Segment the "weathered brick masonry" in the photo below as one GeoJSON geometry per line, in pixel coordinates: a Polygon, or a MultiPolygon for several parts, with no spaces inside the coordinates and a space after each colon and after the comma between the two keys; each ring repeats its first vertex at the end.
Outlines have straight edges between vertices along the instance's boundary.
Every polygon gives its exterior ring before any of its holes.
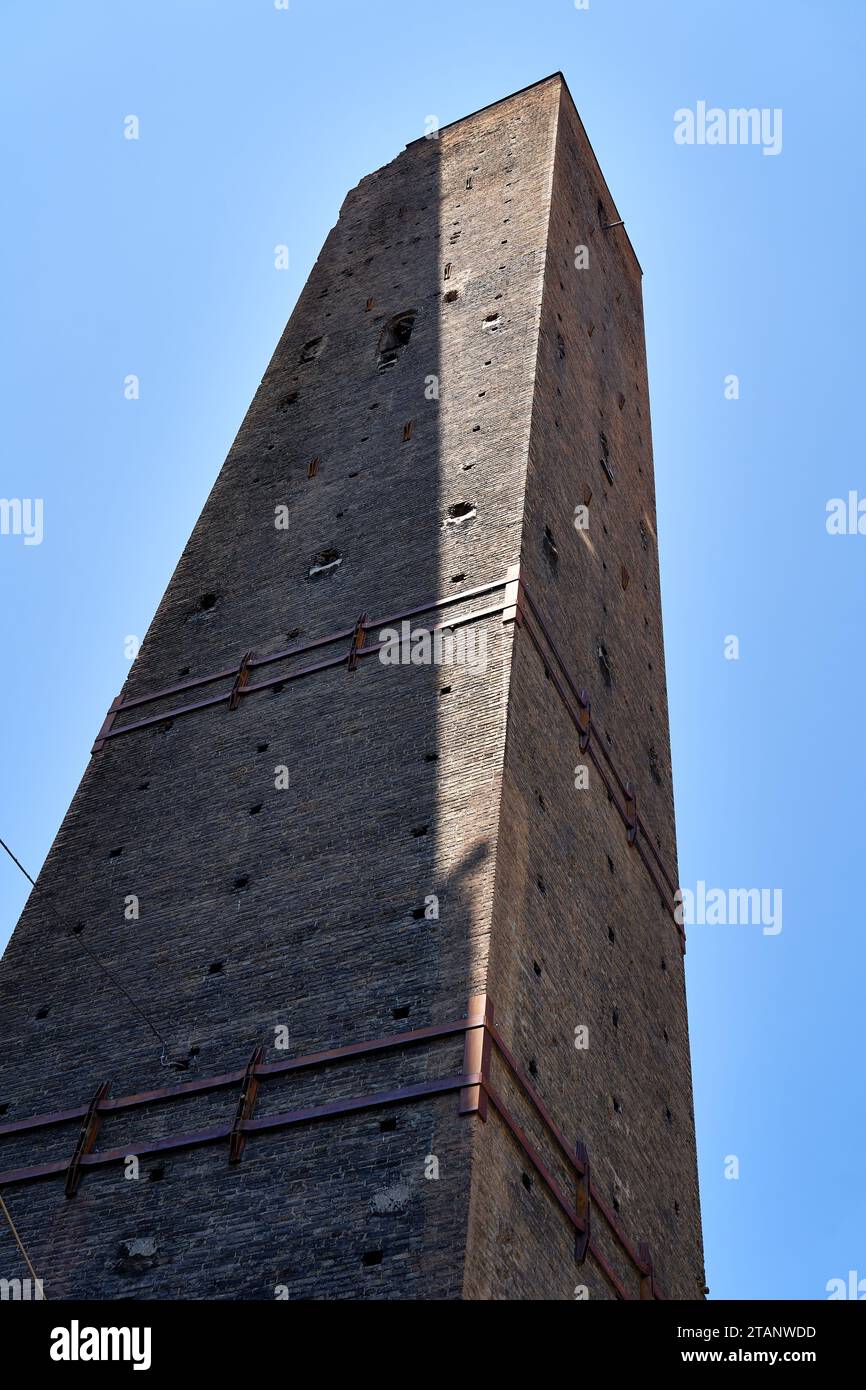
{"type": "MultiPolygon", "coordinates": [[[[580,1284],[594,1297],[700,1297],[703,1278],[682,953],[670,909],[676,860],[639,267],[559,74],[410,146],[348,194],[167,590],[121,696],[96,750],[0,966],[0,1172],[19,1227],[49,1297],[404,1298],[571,1298],[580,1284]],[[449,620],[487,639],[488,666],[386,665],[377,658],[378,619],[426,605],[415,626],[449,620]],[[483,1016],[482,994],[496,1030],[473,1028],[290,1071],[285,1059],[483,1016]],[[93,1114],[82,1167],[67,1171],[88,1102],[104,1080],[114,1098],[187,1085],[187,1091],[93,1114]],[[259,1122],[349,1097],[360,1107],[270,1129],[259,1122]],[[123,982],[169,1044],[163,1047],[87,951],[123,982]],[[244,1070],[258,1044],[257,1090],[239,1110],[244,1070]],[[71,1111],[67,1120],[25,1127],[27,1117],[71,1111]],[[574,528],[574,508],[589,499],[589,530],[574,528]],[[575,789],[576,765],[589,764],[589,788],[575,789]],[[575,269],[575,245],[588,246],[589,268],[575,269]],[[235,1158],[230,1165],[227,1129],[238,1118],[235,1158]],[[574,1047],[579,1025],[589,1027],[589,1048],[574,1047]],[[226,1085],[189,1087],[228,1072],[226,1085]],[[140,1155],[138,1179],[121,1159],[140,1155]]],[[[0,1277],[22,1273],[9,1232],[0,1229],[0,1277]]]]}

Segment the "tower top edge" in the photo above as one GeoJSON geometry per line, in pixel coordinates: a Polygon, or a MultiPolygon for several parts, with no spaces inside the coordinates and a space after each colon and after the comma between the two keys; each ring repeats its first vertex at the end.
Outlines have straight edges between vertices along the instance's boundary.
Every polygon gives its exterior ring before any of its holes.
{"type": "MultiPolygon", "coordinates": [[[[557,71],[547,76],[503,96],[443,125],[438,128],[440,132],[451,128],[476,117],[498,106],[532,91],[541,86],[554,81],[559,81],[564,89],[568,91],[566,79],[561,71],[557,71]]],[[[407,143],[406,149],[424,141],[427,137],[423,136],[407,143]]]]}
{"type": "MultiPolygon", "coordinates": [[[[620,215],[599,161],[563,72],[557,69],[556,71],[446,124],[438,127],[438,132],[449,130],[484,113],[547,84],[555,82],[559,84],[561,93],[565,94],[575,115],[596,168],[599,180],[608,197],[614,216],[614,220],[619,219],[620,215]]],[[[643,271],[628,230],[623,223],[622,230],[641,279],[643,271]]],[[[427,142],[427,136],[422,136],[407,143],[406,151],[427,142]]]]}

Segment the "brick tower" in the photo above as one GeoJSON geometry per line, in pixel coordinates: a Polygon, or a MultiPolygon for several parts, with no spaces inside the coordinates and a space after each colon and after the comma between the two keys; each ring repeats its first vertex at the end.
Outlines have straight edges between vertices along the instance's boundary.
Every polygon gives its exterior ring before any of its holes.
{"type": "MultiPolygon", "coordinates": [[[[703,1273],[681,933],[672,914],[677,871],[639,266],[560,74],[417,141],[348,194],[161,603],[6,952],[0,971],[0,1182],[48,1297],[533,1299],[700,1298],[703,1273]],[[426,659],[424,632],[454,643],[451,663],[426,659]]],[[[8,1230],[0,1225],[0,1276],[25,1274],[8,1230]]]]}

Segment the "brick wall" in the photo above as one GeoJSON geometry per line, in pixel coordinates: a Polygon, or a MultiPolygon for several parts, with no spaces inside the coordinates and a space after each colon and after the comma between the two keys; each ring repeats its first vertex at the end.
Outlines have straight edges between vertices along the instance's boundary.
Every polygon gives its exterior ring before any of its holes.
{"type": "MultiPolygon", "coordinates": [[[[385,666],[373,658],[292,681],[297,666],[345,652],[348,638],[278,665],[285,686],[109,740],[91,762],[2,963],[0,1093],[6,1121],[86,1102],[104,1077],[117,1096],[243,1067],[258,1040],[275,1061],[275,1028],[286,1025],[293,1055],[461,1017],[471,990],[483,988],[490,926],[510,635],[490,619],[488,672],[385,666]],[[170,1056],[93,963],[84,944],[122,981],[168,1041],[170,1056]],[[430,894],[439,898],[438,920],[416,916],[430,894]],[[123,916],[130,894],[141,902],[138,921],[123,916]],[[289,768],[288,789],[274,786],[278,766],[289,768]]],[[[558,87],[550,82],[410,146],[347,196],[158,610],[123,692],[128,699],[237,665],[245,649],[262,656],[351,627],[362,610],[373,618],[498,579],[518,556],[558,87]],[[412,310],[416,320],[395,364],[379,372],[378,347],[392,316],[412,310]],[[449,510],[468,502],[476,518],[452,525],[449,510]],[[342,563],[310,578],[324,551],[342,563]],[[288,530],[274,527],[278,506],[288,506],[288,530]]],[[[458,1120],[455,1095],[395,1110],[396,1129],[382,1128],[383,1113],[337,1119],[250,1142],[241,1165],[229,1170],[224,1149],[208,1147],[144,1161],[140,1181],[126,1180],[120,1166],[89,1171],[72,1201],[57,1180],[13,1188],[15,1214],[49,1295],[270,1297],[280,1283],[294,1296],[458,1297],[462,1284],[472,1122],[458,1120]],[[439,1159],[439,1181],[424,1178],[427,1155],[439,1159]]],[[[267,1083],[257,1105],[262,1115],[460,1071],[463,1049],[452,1041],[267,1083]]],[[[237,1095],[229,1090],[106,1118],[97,1148],[127,1147],[231,1119],[237,1095]]],[[[70,1153],[78,1125],[0,1138],[0,1170],[70,1153]]],[[[177,696],[119,718],[116,726],[178,704],[177,696]]],[[[5,1264],[18,1258],[0,1231],[5,1264]]]]}
{"type": "MultiPolygon", "coordinates": [[[[616,1202],[631,1239],[648,1238],[669,1291],[696,1297],[700,1252],[682,964],[675,934],[599,785],[573,790],[576,739],[536,655],[498,612],[472,624],[488,641],[488,668],[383,665],[374,655],[296,678],[299,668],[345,654],[352,625],[501,580],[516,561],[557,642],[592,695],[599,734],[640,787],[641,809],[676,875],[639,273],[622,231],[602,232],[596,203],[609,197],[558,75],[413,144],[348,194],[167,590],[123,691],[126,700],[236,666],[248,649],[258,657],[345,633],[267,669],[280,685],[169,720],[173,706],[230,689],[231,680],[119,715],[115,729],[151,713],[161,721],[107,741],[91,762],[0,966],[0,1124],[85,1103],[104,1078],[117,1096],[241,1069],[259,1042],[267,1062],[463,1017],[470,994],[488,990],[504,1034],[565,1129],[589,1143],[596,1179],[616,1202]],[[589,538],[574,532],[570,517],[586,482],[593,490],[589,538]],[[87,951],[123,983],[169,1045],[160,1042],[87,951]],[[574,271],[571,246],[589,240],[592,271],[574,271]],[[604,431],[616,482],[608,486],[596,457],[604,431]],[[414,314],[409,342],[394,340],[394,316],[414,314]],[[573,1026],[590,1024],[590,1051],[574,1052],[573,1026]],[[597,641],[607,648],[612,684],[600,680],[597,641]],[[279,1027],[288,1029],[289,1052],[274,1048],[279,1027]],[[137,921],[124,915],[130,894],[140,901],[137,921]]],[[[360,1298],[571,1297],[578,1278],[603,1298],[611,1289],[591,1262],[576,1274],[570,1230],[497,1120],[460,1119],[454,1092],[252,1136],[240,1164],[229,1167],[223,1143],[150,1155],[133,1181],[120,1164],[90,1169],[70,1201],[59,1178],[9,1187],[16,1218],[49,1297],[103,1297],[360,1298]]],[[[260,1116],[460,1074],[463,1042],[456,1037],[268,1079],[257,1099],[260,1116]]],[[[105,1117],[96,1150],[137,1146],[231,1121],[239,1092],[233,1087],[105,1117]]],[[[0,1171],[67,1157],[78,1124],[0,1135],[0,1171]]],[[[0,1230],[0,1275],[18,1270],[8,1232],[0,1230]]],[[[457,617],[502,600],[502,591],[448,608],[457,617]]]]}
{"type": "MultiPolygon", "coordinates": [[[[489,984],[500,1027],[568,1137],[588,1145],[592,1177],[632,1242],[648,1241],[658,1279],[668,1296],[698,1298],[704,1286],[683,963],[677,932],[590,761],[527,634],[519,633],[512,668],[489,984]],[[589,1028],[589,1047],[575,1048],[575,1027],[589,1028]],[[589,787],[576,789],[576,767],[588,766],[589,787]]],[[[618,771],[637,785],[639,811],[675,884],[677,872],[640,272],[623,227],[604,227],[619,220],[567,89],[562,91],[521,550],[521,575],[574,679],[590,695],[594,740],[604,740],[618,771]],[[573,513],[589,497],[589,529],[577,530],[573,513]],[[588,268],[574,266],[579,245],[588,249],[588,268]]],[[[499,1125],[487,1124],[476,1163],[469,1286],[474,1297],[535,1297],[541,1288],[567,1298],[582,1283],[593,1297],[612,1297],[611,1287],[590,1264],[575,1271],[572,1234],[537,1182],[524,1186],[525,1163],[499,1125]]],[[[637,1274],[597,1221],[594,1229],[632,1296],[637,1296],[637,1274]]],[[[574,1185],[527,1111],[518,1110],[568,1192],[574,1185]]]]}

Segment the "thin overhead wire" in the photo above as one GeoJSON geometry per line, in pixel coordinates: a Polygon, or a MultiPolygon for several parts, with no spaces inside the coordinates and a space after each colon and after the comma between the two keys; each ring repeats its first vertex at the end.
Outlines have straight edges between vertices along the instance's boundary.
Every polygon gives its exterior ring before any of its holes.
{"type": "MultiPolygon", "coordinates": [[[[167,1065],[166,1054],[169,1050],[169,1044],[156,1026],[118,978],[104,965],[86,943],[77,934],[68,931],[66,923],[50,900],[46,898],[45,904],[53,914],[64,930],[64,934],[76,941],[95,964],[125,997],[128,1002],[163,1046],[162,1062],[167,1065]]],[[[31,885],[35,887],[35,881],[4,840],[0,837],[0,846],[22,873],[31,885]]]]}
{"type": "Polygon", "coordinates": [[[8,1208],[0,1191],[0,1207],[19,1250],[26,1264],[34,1283],[37,1287],[42,1299],[47,1301],[42,1282],[38,1277],[26,1249],[14,1223],[8,1208]]]}

